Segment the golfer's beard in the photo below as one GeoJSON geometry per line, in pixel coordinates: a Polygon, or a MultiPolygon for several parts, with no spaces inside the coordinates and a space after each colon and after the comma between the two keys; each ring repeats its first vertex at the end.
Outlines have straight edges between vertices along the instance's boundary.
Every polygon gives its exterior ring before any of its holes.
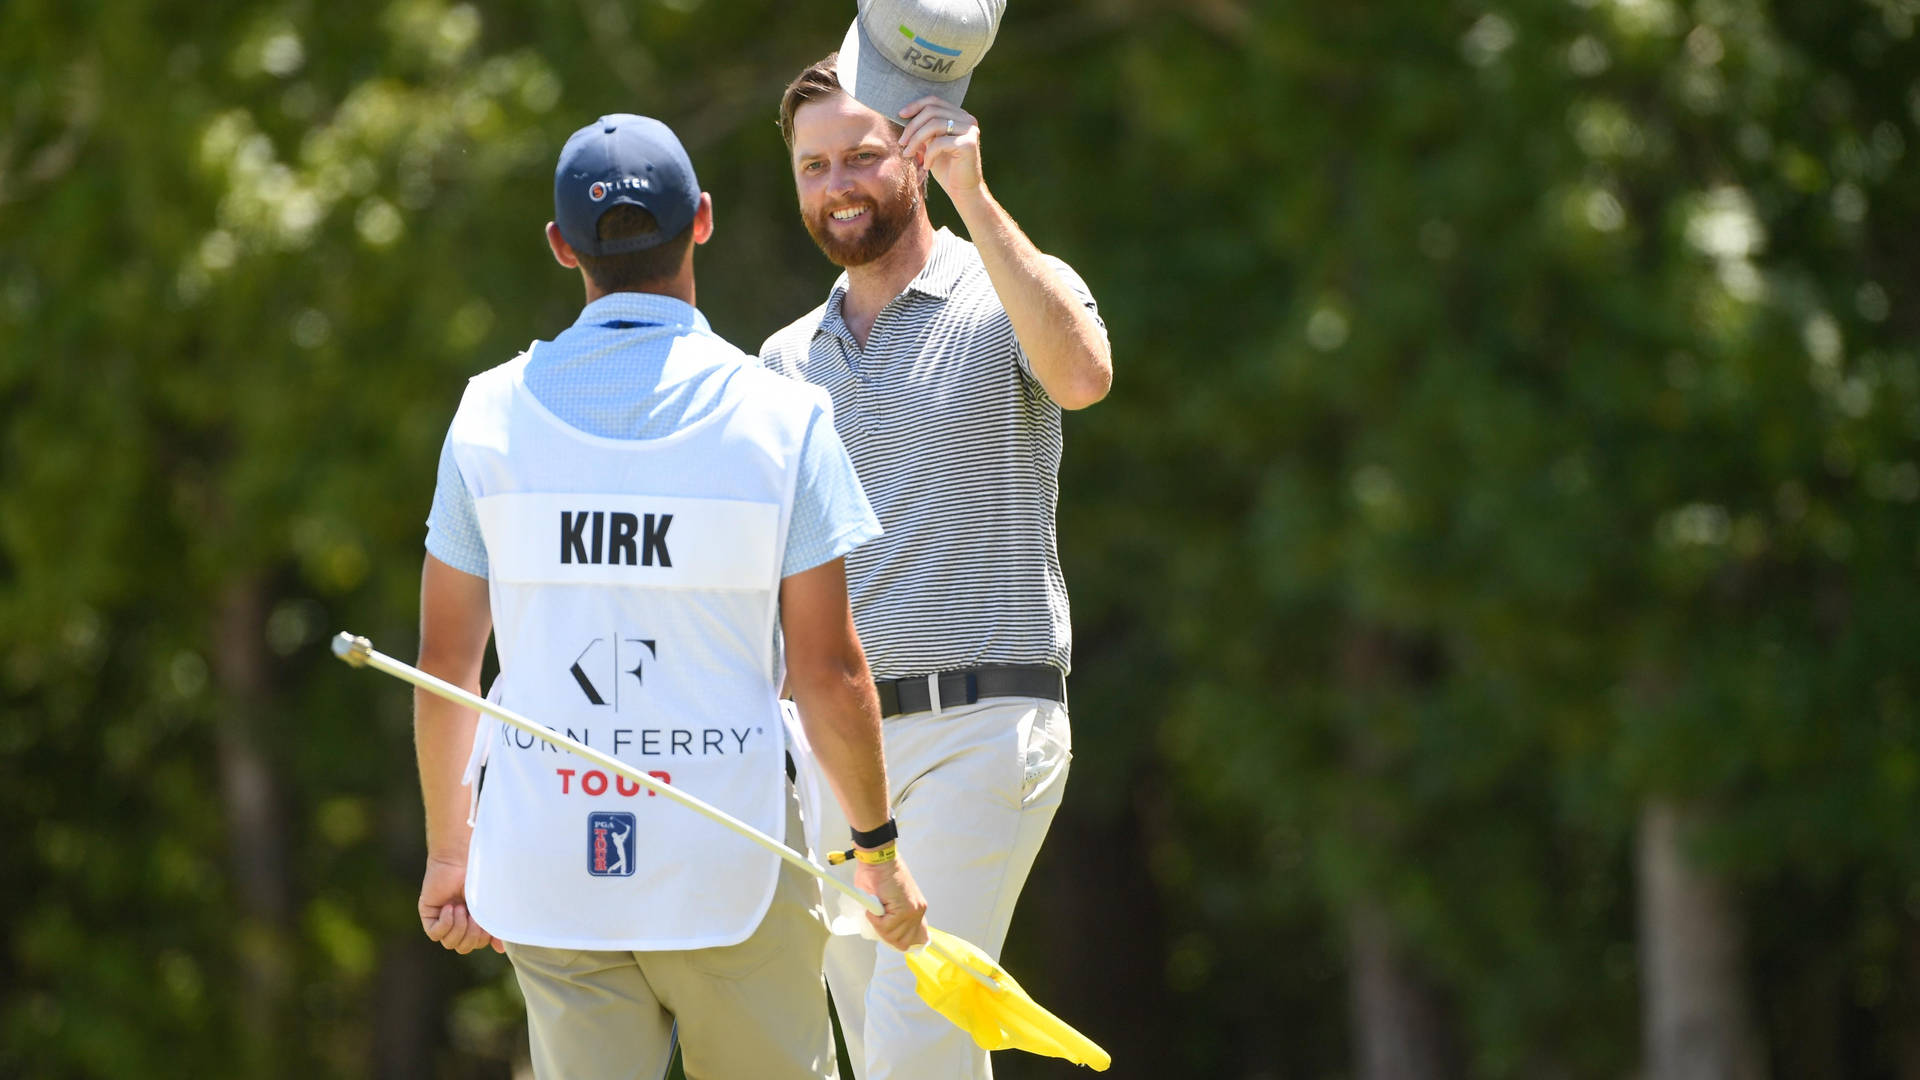
{"type": "MultiPolygon", "coordinates": [[[[866,202],[870,210],[866,228],[854,236],[837,236],[830,232],[831,210],[824,208],[804,218],[807,229],[818,246],[831,262],[844,268],[864,265],[884,255],[907,229],[918,208],[918,187],[909,177],[892,196],[883,202],[866,202]]],[[[844,205],[833,209],[846,209],[844,205]]]]}

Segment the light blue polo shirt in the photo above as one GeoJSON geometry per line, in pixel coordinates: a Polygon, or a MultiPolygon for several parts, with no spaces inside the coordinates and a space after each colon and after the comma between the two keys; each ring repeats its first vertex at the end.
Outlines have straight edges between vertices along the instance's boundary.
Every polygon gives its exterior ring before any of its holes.
{"type": "MultiPolygon", "coordinates": [[[[574,324],[550,342],[539,342],[525,369],[525,386],[542,405],[568,425],[602,438],[645,439],[666,436],[709,414],[746,358],[713,332],[702,314],[681,300],[653,293],[617,292],[588,303],[574,324]]],[[[880,525],[859,484],[847,452],[829,416],[817,416],[805,436],[782,570],[789,577],[839,557],[881,534],[880,525]]],[[[427,552],[448,565],[475,576],[487,576],[489,563],[470,490],[461,477],[449,445],[443,445],[426,541],[427,552]]]]}

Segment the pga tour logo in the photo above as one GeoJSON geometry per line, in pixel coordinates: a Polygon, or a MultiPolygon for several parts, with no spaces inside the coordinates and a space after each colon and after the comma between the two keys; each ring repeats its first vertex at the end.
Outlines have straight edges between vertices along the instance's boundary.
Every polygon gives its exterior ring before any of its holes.
{"type": "Polygon", "coordinates": [[[589,875],[602,877],[631,876],[635,873],[634,861],[636,852],[635,815],[629,812],[597,811],[589,815],[587,825],[587,867],[589,875]]]}
{"type": "Polygon", "coordinates": [[[590,200],[597,203],[602,201],[615,191],[622,190],[644,190],[650,188],[650,181],[643,177],[628,177],[609,181],[596,181],[589,186],[588,193],[590,200]]]}

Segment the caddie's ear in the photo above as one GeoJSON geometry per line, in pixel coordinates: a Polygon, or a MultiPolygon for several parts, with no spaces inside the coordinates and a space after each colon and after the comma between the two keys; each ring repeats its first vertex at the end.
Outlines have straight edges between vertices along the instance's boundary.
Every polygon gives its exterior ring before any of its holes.
{"type": "Polygon", "coordinates": [[[556,223],[549,221],[546,226],[546,239],[557,262],[562,266],[569,269],[577,269],[580,265],[578,255],[565,240],[556,223]]]}
{"type": "Polygon", "coordinates": [[[715,226],[713,206],[711,195],[703,191],[700,196],[700,200],[692,226],[693,231],[692,236],[695,244],[705,244],[713,234],[715,226]]]}

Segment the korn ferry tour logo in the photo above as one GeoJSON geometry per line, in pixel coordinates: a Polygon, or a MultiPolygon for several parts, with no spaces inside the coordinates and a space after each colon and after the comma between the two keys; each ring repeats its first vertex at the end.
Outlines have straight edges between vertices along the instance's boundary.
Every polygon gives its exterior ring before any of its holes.
{"type": "MultiPolygon", "coordinates": [[[[663,642],[616,632],[594,637],[566,664],[564,679],[574,687],[567,695],[589,707],[574,714],[581,726],[570,723],[560,730],[570,739],[628,762],[662,784],[672,784],[677,765],[748,757],[778,746],[779,728],[747,720],[705,718],[703,723],[647,703],[650,675],[658,668],[663,642]]],[[[622,773],[582,767],[578,761],[536,736],[509,727],[501,734],[507,748],[520,753],[555,756],[551,766],[553,788],[560,796],[596,799],[601,797],[652,798],[656,791],[622,773]]]]}
{"type": "Polygon", "coordinates": [[[619,811],[594,811],[587,816],[587,867],[589,875],[599,877],[620,877],[633,876],[635,869],[636,840],[634,832],[636,819],[634,813],[619,811]]]}
{"type": "Polygon", "coordinates": [[[644,686],[645,664],[659,656],[656,639],[614,635],[593,638],[574,660],[567,671],[588,702],[595,706],[611,705],[617,711],[621,710],[621,691],[630,676],[631,684],[628,695],[644,686]]]}

